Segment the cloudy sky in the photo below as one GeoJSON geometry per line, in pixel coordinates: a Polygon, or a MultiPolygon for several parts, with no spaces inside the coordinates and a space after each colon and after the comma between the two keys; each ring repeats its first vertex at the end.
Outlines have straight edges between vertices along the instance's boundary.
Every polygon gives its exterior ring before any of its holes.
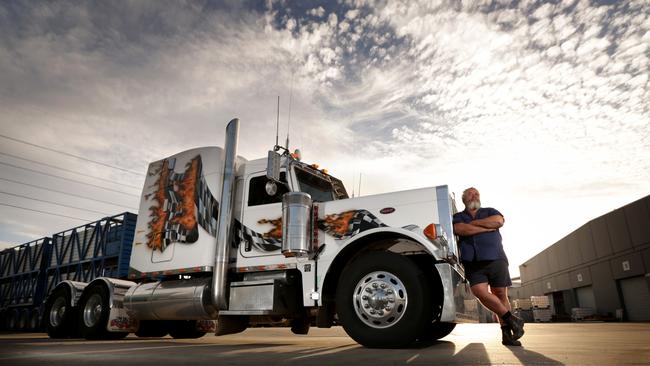
{"type": "Polygon", "coordinates": [[[484,205],[498,208],[507,218],[502,232],[513,275],[518,275],[518,265],[594,217],[650,194],[650,45],[650,3],[644,1],[380,1],[353,0],[336,2],[242,1],[82,1],[56,2],[2,1],[0,7],[0,247],[7,247],[57,232],[107,215],[136,209],[147,163],[191,147],[222,144],[225,124],[233,117],[241,118],[240,154],[249,159],[262,157],[274,142],[277,95],[281,96],[281,136],[290,131],[291,147],[300,147],[305,161],[318,163],[345,181],[349,191],[361,181],[361,195],[447,184],[459,195],[466,186],[479,187],[484,205]]]}

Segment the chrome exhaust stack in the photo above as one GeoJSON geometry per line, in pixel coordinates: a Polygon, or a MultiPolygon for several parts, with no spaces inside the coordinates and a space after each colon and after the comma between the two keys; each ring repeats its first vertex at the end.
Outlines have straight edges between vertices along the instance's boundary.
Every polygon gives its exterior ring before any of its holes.
{"type": "Polygon", "coordinates": [[[215,262],[213,271],[212,284],[212,303],[219,310],[224,310],[228,308],[227,297],[227,275],[228,267],[233,205],[233,194],[235,181],[237,148],[238,141],[239,119],[235,118],[229,122],[226,128],[223,178],[217,224],[217,236],[215,262]]]}

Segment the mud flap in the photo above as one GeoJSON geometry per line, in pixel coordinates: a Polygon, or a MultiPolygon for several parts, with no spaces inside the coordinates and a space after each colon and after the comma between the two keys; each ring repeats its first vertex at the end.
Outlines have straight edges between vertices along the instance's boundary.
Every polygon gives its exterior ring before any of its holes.
{"type": "Polygon", "coordinates": [[[139,324],[138,320],[130,315],[127,310],[121,307],[113,306],[110,311],[109,318],[107,324],[107,330],[110,332],[135,332],[138,330],[139,324]]]}

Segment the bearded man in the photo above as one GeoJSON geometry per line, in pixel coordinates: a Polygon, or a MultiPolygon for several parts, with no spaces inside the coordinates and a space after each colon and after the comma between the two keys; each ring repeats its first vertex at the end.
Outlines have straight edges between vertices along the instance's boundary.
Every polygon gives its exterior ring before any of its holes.
{"type": "Polygon", "coordinates": [[[504,216],[497,210],[491,207],[481,208],[480,193],[476,188],[472,187],[463,191],[462,200],[466,209],[453,215],[454,233],[459,236],[459,244],[461,260],[465,269],[465,274],[471,286],[471,291],[485,307],[495,313],[498,317],[502,332],[502,344],[510,346],[521,346],[519,339],[524,333],[523,320],[512,314],[507,294],[507,288],[512,285],[508,269],[508,260],[503,248],[501,235],[498,229],[504,225],[504,216]]]}

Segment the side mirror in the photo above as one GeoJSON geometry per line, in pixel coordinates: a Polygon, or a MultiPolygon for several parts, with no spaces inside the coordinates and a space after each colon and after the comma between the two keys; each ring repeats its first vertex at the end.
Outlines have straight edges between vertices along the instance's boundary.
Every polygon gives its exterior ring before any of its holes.
{"type": "Polygon", "coordinates": [[[268,154],[267,167],[266,174],[267,178],[274,182],[280,182],[280,167],[281,155],[274,151],[269,151],[268,154]]]}

